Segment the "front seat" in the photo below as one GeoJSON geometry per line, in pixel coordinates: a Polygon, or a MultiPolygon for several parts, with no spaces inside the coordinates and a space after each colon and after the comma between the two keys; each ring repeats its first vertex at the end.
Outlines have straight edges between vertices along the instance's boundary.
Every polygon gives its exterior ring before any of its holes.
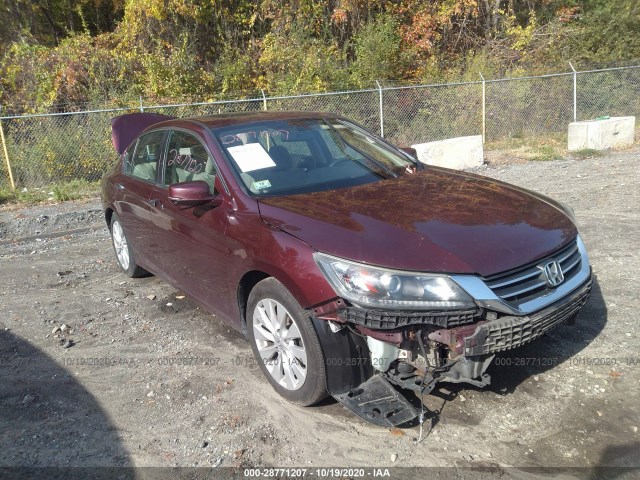
{"type": "Polygon", "coordinates": [[[282,146],[274,146],[268,151],[269,155],[276,164],[276,171],[285,171],[293,169],[293,160],[288,150],[282,146]]]}

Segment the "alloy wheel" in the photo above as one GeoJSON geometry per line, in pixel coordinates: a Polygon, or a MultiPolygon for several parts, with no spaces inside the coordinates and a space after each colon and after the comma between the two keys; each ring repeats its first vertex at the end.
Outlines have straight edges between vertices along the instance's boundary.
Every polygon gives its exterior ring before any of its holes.
{"type": "Polygon", "coordinates": [[[258,352],[268,372],[277,383],[287,390],[297,390],[304,384],[307,374],[307,354],[300,331],[293,318],[284,306],[276,300],[265,298],[258,302],[253,312],[253,326],[255,339],[258,352]]]}

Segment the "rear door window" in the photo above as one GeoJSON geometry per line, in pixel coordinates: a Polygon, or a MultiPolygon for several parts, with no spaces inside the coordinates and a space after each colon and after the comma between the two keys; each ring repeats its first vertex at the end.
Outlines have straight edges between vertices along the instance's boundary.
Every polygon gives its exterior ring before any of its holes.
{"type": "Polygon", "coordinates": [[[125,155],[124,168],[124,173],[144,181],[151,183],[155,183],[157,178],[158,166],[162,149],[164,135],[165,131],[155,131],[141,136],[138,140],[132,155],[128,153],[125,155]]]}

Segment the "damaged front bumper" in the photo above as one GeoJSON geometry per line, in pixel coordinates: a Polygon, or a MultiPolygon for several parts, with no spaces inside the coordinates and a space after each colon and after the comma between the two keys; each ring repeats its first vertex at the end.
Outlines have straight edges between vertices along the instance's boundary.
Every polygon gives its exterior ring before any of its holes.
{"type": "Polygon", "coordinates": [[[401,393],[403,389],[415,392],[419,397],[430,392],[438,382],[466,383],[481,387],[488,385],[491,380],[486,371],[496,353],[519,347],[541,336],[563,323],[571,323],[590,295],[592,283],[590,274],[585,282],[565,297],[538,311],[525,315],[511,315],[482,308],[461,311],[417,312],[402,312],[371,310],[348,305],[341,299],[339,304],[327,305],[313,312],[316,322],[328,323],[332,334],[350,336],[353,349],[338,354],[358,357],[357,365],[352,361],[345,371],[340,372],[343,382],[332,381],[331,375],[338,373],[327,371],[327,379],[330,393],[353,412],[373,423],[385,426],[395,426],[417,419],[418,411],[401,393]],[[355,373],[353,381],[349,381],[351,373],[355,373]]]}
{"type": "Polygon", "coordinates": [[[591,291],[592,282],[591,278],[571,294],[560,301],[536,313],[524,316],[516,316],[508,315],[489,321],[482,321],[473,325],[435,331],[429,334],[429,338],[446,345],[455,353],[470,356],[484,355],[509,350],[523,345],[539,337],[559,325],[573,318],[587,301],[591,291]]]}

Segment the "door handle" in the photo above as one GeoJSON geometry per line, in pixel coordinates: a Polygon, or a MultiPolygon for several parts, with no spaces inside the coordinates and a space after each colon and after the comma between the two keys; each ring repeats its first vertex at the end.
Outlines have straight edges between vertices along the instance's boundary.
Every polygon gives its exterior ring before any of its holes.
{"type": "Polygon", "coordinates": [[[120,190],[124,190],[125,188],[125,186],[124,185],[120,183],[117,183],[116,182],[115,187],[120,190]]]}
{"type": "Polygon", "coordinates": [[[148,204],[153,207],[157,207],[159,206],[161,207],[162,205],[160,201],[156,199],[152,199],[148,201],[148,204]]]}

